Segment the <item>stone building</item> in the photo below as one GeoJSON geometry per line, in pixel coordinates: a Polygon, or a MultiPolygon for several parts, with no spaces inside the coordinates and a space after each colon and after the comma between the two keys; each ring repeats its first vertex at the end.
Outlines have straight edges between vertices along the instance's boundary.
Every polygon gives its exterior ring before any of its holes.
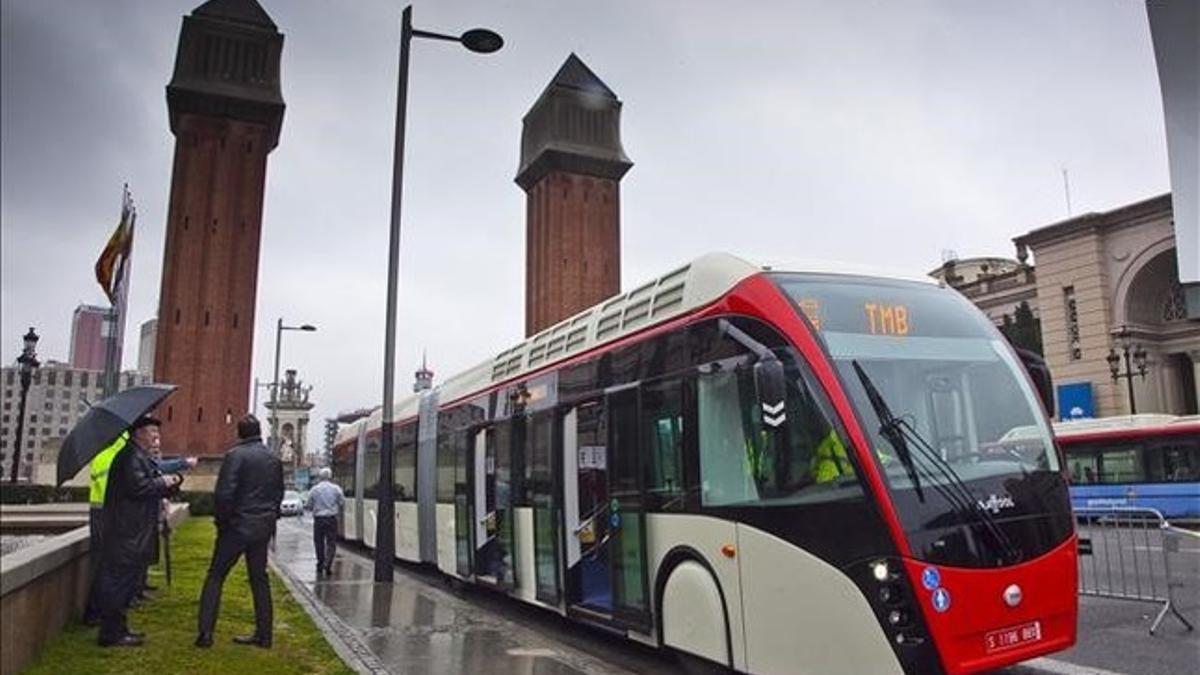
{"type": "Polygon", "coordinates": [[[1100,213],[1088,213],[1030,231],[1014,239],[1017,259],[999,267],[1000,272],[964,275],[959,272],[967,261],[950,261],[932,274],[952,284],[995,320],[1015,301],[1028,300],[1040,319],[1044,355],[1054,378],[1061,412],[1064,389],[1090,403],[1096,417],[1130,413],[1126,381],[1113,381],[1109,364],[1110,353],[1122,353],[1122,333],[1131,345],[1146,350],[1146,375],[1132,378],[1137,411],[1196,415],[1200,396],[1200,321],[1188,318],[1176,260],[1176,241],[1169,193],[1100,213]]]}
{"type": "MultiPolygon", "coordinates": [[[[88,408],[88,404],[102,400],[103,371],[74,368],[69,364],[51,360],[33,372],[27,396],[19,472],[25,478],[45,482],[45,470],[39,470],[39,466],[54,465],[63,439],[88,408]]],[[[19,368],[6,365],[0,374],[0,387],[3,391],[0,408],[0,475],[6,478],[10,475],[14,452],[18,452],[16,445],[17,420],[19,415],[20,387],[19,368]]],[[[118,378],[121,390],[149,381],[135,371],[126,371],[118,378]]],[[[168,448],[164,448],[164,454],[171,454],[168,448]]]]}
{"type": "Polygon", "coordinates": [[[1013,259],[993,257],[978,257],[962,259],[952,258],[928,274],[951,285],[974,303],[997,325],[1001,325],[1005,315],[1012,316],[1021,302],[1027,302],[1037,316],[1036,270],[1031,266],[1013,259]]]}

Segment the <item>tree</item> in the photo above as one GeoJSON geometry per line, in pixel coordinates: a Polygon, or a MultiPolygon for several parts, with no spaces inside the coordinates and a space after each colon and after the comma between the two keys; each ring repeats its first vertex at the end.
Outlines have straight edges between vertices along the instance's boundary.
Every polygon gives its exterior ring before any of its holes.
{"type": "Polygon", "coordinates": [[[1029,350],[1038,354],[1044,356],[1042,342],[1040,320],[1036,317],[1027,301],[1022,301],[1014,310],[1012,315],[1006,314],[1002,316],[1002,325],[998,328],[1014,346],[1029,350]]]}

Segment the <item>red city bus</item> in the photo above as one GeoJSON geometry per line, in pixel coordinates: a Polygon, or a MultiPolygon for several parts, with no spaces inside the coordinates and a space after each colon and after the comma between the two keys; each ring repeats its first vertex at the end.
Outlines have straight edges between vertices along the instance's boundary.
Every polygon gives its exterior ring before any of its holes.
{"type": "MultiPolygon", "coordinates": [[[[1065,473],[1040,402],[1017,357],[987,318],[957,293],[934,283],[844,273],[771,271],[725,255],[709,255],[561,322],[436,387],[396,404],[396,557],[435,566],[444,573],[644,643],[677,650],[745,672],[970,673],[992,669],[1073,646],[1077,612],[1075,536],[1065,473]]],[[[340,430],[335,452],[335,479],[359,478],[345,515],[366,546],[375,545],[380,415],[340,430]]]]}

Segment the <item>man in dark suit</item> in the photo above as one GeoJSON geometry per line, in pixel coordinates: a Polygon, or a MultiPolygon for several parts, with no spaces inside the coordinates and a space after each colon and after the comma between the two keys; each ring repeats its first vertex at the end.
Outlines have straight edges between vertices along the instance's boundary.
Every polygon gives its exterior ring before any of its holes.
{"type": "Polygon", "coordinates": [[[140,590],[143,571],[154,555],[157,531],[152,525],[160,507],[160,500],[178,487],[183,479],[177,474],[163,474],[158,471],[148,451],[158,443],[160,421],[150,417],[142,417],[131,428],[129,441],[123,450],[117,454],[110,469],[102,517],[104,535],[101,546],[101,558],[97,589],[101,625],[98,641],[101,646],[141,646],[142,636],[130,630],[126,622],[126,610],[134,595],[140,590]]]}
{"type": "Polygon", "coordinates": [[[254,604],[256,629],[253,635],[234,637],[234,643],[270,648],[272,641],[273,612],[266,567],[269,542],[274,534],[284,490],[282,465],[278,457],[262,443],[260,422],[252,415],[246,415],[237,422],[239,442],[227,452],[220,470],[214,493],[215,522],[218,530],[212,559],[200,599],[199,625],[196,647],[211,647],[224,580],[239,557],[245,555],[254,604]]]}

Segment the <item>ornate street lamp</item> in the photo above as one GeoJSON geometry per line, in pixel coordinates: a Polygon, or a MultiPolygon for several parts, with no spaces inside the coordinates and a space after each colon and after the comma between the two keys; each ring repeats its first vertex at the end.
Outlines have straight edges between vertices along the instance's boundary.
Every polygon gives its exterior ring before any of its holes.
{"type": "Polygon", "coordinates": [[[479,53],[492,53],[503,47],[503,39],[495,32],[484,29],[469,30],[458,36],[441,34],[412,28],[412,5],[403,9],[401,31],[390,222],[383,378],[383,401],[381,425],[381,444],[376,542],[374,560],[374,581],[379,582],[392,582],[395,556],[393,462],[393,413],[396,318],[404,152],[410,44],[413,37],[461,43],[468,50],[479,53]]]}
{"type": "Polygon", "coordinates": [[[17,445],[14,449],[10,480],[15,484],[18,480],[20,459],[23,452],[23,439],[27,394],[30,385],[33,371],[41,365],[36,356],[36,348],[39,338],[32,326],[23,337],[24,344],[22,352],[17,361],[19,368],[19,372],[21,391],[15,441],[17,445]]]}
{"type": "Polygon", "coordinates": [[[1135,396],[1132,382],[1135,376],[1140,376],[1144,381],[1147,370],[1147,353],[1141,344],[1134,344],[1132,334],[1127,326],[1123,325],[1112,335],[1120,341],[1124,362],[1124,372],[1120,372],[1122,357],[1116,350],[1111,348],[1106,360],[1109,366],[1111,376],[1114,384],[1123,378],[1127,380],[1129,402],[1131,414],[1137,414],[1135,396]]]}

